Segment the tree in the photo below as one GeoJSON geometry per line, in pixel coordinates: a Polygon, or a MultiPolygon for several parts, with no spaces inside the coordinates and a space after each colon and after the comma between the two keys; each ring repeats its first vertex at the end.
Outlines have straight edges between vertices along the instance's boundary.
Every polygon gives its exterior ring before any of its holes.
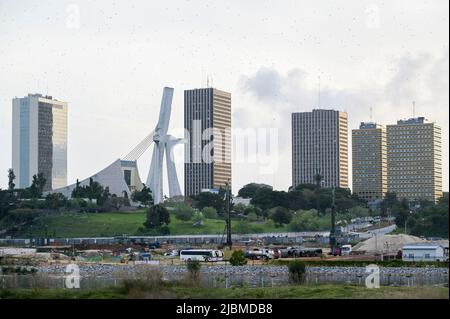
{"type": "Polygon", "coordinates": [[[33,175],[32,182],[31,186],[28,188],[30,192],[32,198],[41,198],[42,196],[43,190],[46,183],[46,179],[44,177],[42,173],[40,173],[36,175],[33,175]]]}
{"type": "Polygon", "coordinates": [[[50,193],[45,197],[46,207],[52,209],[57,209],[65,206],[66,204],[66,197],[61,193],[50,193]]]}
{"type": "Polygon", "coordinates": [[[151,190],[144,184],[142,190],[138,191],[137,190],[132,193],[131,199],[136,202],[140,202],[142,205],[147,206],[151,205],[153,201],[152,194],[151,190]]]}
{"type": "Polygon", "coordinates": [[[10,168],[8,171],[8,190],[13,191],[15,187],[14,181],[16,177],[14,173],[13,169],[10,168]]]}
{"type": "Polygon", "coordinates": [[[297,261],[293,261],[289,262],[288,266],[289,276],[290,279],[293,283],[300,284],[304,282],[306,273],[306,265],[304,262],[295,260],[297,261]]]}
{"type": "Polygon", "coordinates": [[[102,195],[104,190],[100,183],[96,182],[91,177],[89,180],[89,184],[86,189],[87,196],[89,199],[90,200],[97,199],[102,195]]]}
{"type": "Polygon", "coordinates": [[[292,213],[287,209],[283,207],[276,207],[272,212],[270,215],[270,219],[271,219],[277,224],[280,226],[282,226],[284,224],[289,224],[292,218],[292,213]]]}
{"type": "Polygon", "coordinates": [[[183,221],[187,221],[191,220],[194,215],[195,210],[191,207],[187,205],[177,205],[179,206],[175,207],[175,215],[177,219],[183,221]]]}
{"type": "Polygon", "coordinates": [[[148,209],[147,214],[147,219],[145,223],[144,224],[145,227],[152,229],[159,228],[164,225],[168,225],[170,222],[170,215],[167,209],[163,206],[159,204],[153,206],[148,209]]]}
{"type": "Polygon", "coordinates": [[[402,227],[403,228],[410,214],[410,211],[408,201],[406,198],[403,198],[400,203],[393,207],[393,213],[395,217],[395,222],[398,228],[402,227]]]}
{"type": "Polygon", "coordinates": [[[189,259],[186,264],[189,276],[189,279],[194,282],[198,282],[199,281],[200,271],[201,265],[199,261],[195,260],[191,260],[189,259]]]}
{"type": "Polygon", "coordinates": [[[249,222],[253,222],[257,220],[258,218],[257,214],[255,212],[251,212],[247,215],[247,219],[249,222]]]}
{"type": "Polygon", "coordinates": [[[111,196],[108,185],[103,191],[101,195],[98,199],[97,197],[97,203],[100,207],[101,206],[105,205],[108,201],[108,200],[111,196]]]}
{"type": "Polygon", "coordinates": [[[129,200],[128,198],[122,197],[117,197],[116,195],[112,195],[107,201],[110,207],[114,208],[117,211],[119,211],[121,207],[130,205],[129,200]]]}
{"type": "Polygon", "coordinates": [[[224,213],[225,209],[225,199],[224,201],[225,190],[221,188],[218,194],[209,192],[202,192],[195,196],[193,198],[195,202],[195,206],[196,208],[201,210],[205,207],[214,207],[218,213],[224,213]]]}
{"type": "Polygon", "coordinates": [[[316,231],[320,229],[318,213],[316,209],[312,209],[307,211],[298,211],[292,219],[288,226],[289,230],[294,232],[307,231],[316,231]]]}
{"type": "Polygon", "coordinates": [[[76,185],[72,192],[71,197],[74,198],[81,198],[83,197],[82,192],[82,188],[81,188],[79,180],[77,178],[76,183],[76,185]]]}
{"type": "Polygon", "coordinates": [[[205,217],[205,218],[212,219],[216,219],[218,217],[217,210],[213,207],[211,207],[207,206],[202,209],[202,212],[205,217]]]}
{"type": "Polygon", "coordinates": [[[264,188],[268,189],[273,190],[273,187],[269,185],[263,184],[253,183],[249,183],[241,188],[238,192],[238,196],[244,198],[253,198],[255,195],[259,190],[264,188]]]}
{"type": "Polygon", "coordinates": [[[241,250],[235,250],[237,251],[233,251],[229,261],[232,266],[242,266],[247,264],[247,260],[245,256],[245,253],[241,250]]]}

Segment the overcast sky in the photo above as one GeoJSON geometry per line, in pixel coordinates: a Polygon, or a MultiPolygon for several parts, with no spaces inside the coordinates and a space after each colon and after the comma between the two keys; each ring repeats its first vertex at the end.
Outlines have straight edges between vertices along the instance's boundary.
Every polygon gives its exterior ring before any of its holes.
{"type": "MultiPolygon", "coordinates": [[[[449,83],[448,0],[405,1],[265,1],[261,0],[217,1],[194,0],[188,1],[14,1],[0,0],[0,188],[7,186],[7,170],[11,165],[11,98],[38,92],[69,102],[68,183],[91,175],[127,153],[155,127],[163,86],[175,88],[170,133],[181,136],[183,124],[183,90],[205,86],[208,73],[215,88],[232,92],[233,128],[278,128],[277,150],[271,150],[277,163],[274,171],[261,170],[261,163],[233,163],[233,192],[248,182],[265,182],[285,191],[291,184],[290,116],[293,111],[308,111],[318,107],[318,76],[321,83],[320,107],[348,111],[349,133],[363,121],[369,121],[372,106],[372,120],[384,124],[393,124],[399,119],[413,117],[412,100],[416,101],[416,116],[423,116],[443,127],[443,152],[444,190],[448,190],[449,83]]],[[[139,161],[141,177],[146,181],[150,158],[149,151],[139,161]]],[[[179,147],[177,154],[180,182],[183,190],[183,148],[179,147]]]]}

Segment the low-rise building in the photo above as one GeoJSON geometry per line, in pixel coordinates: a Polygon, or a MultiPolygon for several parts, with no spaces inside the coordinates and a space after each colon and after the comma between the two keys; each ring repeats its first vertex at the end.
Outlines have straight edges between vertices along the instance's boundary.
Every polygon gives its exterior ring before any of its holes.
{"type": "Polygon", "coordinates": [[[444,254],[444,249],[441,245],[437,244],[427,243],[422,244],[412,244],[404,245],[402,251],[402,257],[403,261],[442,261],[445,259],[444,254]]]}

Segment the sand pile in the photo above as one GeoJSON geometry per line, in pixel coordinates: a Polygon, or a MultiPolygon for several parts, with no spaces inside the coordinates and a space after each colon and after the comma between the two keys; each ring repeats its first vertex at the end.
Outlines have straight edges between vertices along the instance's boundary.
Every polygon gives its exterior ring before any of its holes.
{"type": "Polygon", "coordinates": [[[396,253],[402,249],[403,245],[407,244],[427,242],[425,240],[414,236],[402,234],[396,235],[385,235],[375,236],[369,239],[359,243],[352,248],[353,251],[357,251],[369,253],[396,253]]]}

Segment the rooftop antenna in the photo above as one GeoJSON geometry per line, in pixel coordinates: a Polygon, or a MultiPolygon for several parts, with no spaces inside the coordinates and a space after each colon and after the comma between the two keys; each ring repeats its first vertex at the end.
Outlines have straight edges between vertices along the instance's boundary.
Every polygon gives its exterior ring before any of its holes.
{"type": "Polygon", "coordinates": [[[207,74],[207,88],[209,88],[210,87],[209,82],[209,74],[207,74]]]}
{"type": "Polygon", "coordinates": [[[371,105],[370,110],[370,122],[374,121],[373,120],[373,109],[371,105]]]}
{"type": "Polygon", "coordinates": [[[413,114],[413,118],[415,118],[415,101],[412,102],[413,114]]]}

